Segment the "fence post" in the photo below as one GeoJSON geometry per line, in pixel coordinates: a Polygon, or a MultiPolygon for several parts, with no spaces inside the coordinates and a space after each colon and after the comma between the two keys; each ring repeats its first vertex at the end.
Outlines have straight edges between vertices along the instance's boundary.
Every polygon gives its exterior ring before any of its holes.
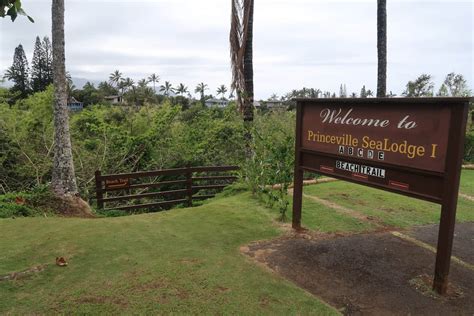
{"type": "Polygon", "coordinates": [[[104,205],[103,200],[103,194],[102,183],[101,174],[100,170],[96,170],[95,173],[96,191],[97,205],[99,209],[103,209],[104,205]]]}
{"type": "Polygon", "coordinates": [[[193,171],[192,173],[192,169],[189,165],[187,166],[186,167],[186,186],[187,190],[188,206],[191,207],[192,207],[193,204],[192,199],[193,194],[193,190],[192,185],[193,187],[192,177],[193,171]]]}

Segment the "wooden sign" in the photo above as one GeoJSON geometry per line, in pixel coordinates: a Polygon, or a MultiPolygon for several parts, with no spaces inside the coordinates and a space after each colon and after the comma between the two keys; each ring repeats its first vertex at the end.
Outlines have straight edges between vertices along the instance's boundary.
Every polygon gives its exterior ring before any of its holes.
{"type": "Polygon", "coordinates": [[[304,171],[316,172],[336,178],[442,204],[434,287],[440,293],[445,293],[451,253],[462,156],[469,98],[383,98],[365,99],[341,98],[339,99],[297,99],[297,111],[293,219],[293,227],[298,230],[301,226],[302,182],[304,171]]]}
{"type": "Polygon", "coordinates": [[[107,189],[124,188],[128,188],[130,185],[129,178],[119,178],[117,179],[105,180],[105,188],[107,189]]]}

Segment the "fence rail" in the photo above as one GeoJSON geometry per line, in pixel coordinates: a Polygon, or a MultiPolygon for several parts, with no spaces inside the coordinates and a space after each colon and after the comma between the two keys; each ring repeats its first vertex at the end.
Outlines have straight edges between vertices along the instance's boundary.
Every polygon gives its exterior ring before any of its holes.
{"type": "Polygon", "coordinates": [[[214,197],[216,193],[235,181],[238,176],[231,174],[219,174],[238,171],[239,166],[203,166],[201,167],[190,167],[139,172],[102,175],[99,170],[95,172],[96,190],[97,205],[99,209],[108,210],[126,210],[147,209],[154,210],[179,204],[193,205],[193,200],[201,200],[214,197]],[[140,179],[157,177],[176,178],[174,179],[166,179],[156,182],[152,180],[147,180],[148,182],[140,183],[140,179]],[[140,201],[140,204],[135,204],[117,205],[121,201],[140,201]],[[154,198],[153,202],[142,202],[140,200],[154,198]],[[111,203],[114,205],[105,209],[105,203],[111,203]],[[201,190],[205,190],[205,194],[199,194],[201,190]],[[220,173],[216,175],[206,173],[220,173]],[[149,191],[159,189],[165,190],[155,191],[149,191]]]}

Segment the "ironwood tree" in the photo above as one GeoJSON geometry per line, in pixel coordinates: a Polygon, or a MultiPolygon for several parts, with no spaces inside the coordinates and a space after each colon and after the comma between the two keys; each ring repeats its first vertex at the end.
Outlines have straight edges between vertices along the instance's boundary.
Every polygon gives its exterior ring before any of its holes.
{"type": "Polygon", "coordinates": [[[377,90],[377,97],[386,97],[386,88],[387,66],[387,21],[386,0],[377,0],[377,41],[378,63],[377,90]]]}
{"type": "Polygon", "coordinates": [[[237,101],[238,107],[242,114],[245,122],[249,122],[253,121],[254,107],[253,108],[254,94],[253,69],[253,27],[254,5],[254,0],[232,0],[230,37],[230,49],[232,73],[232,80],[231,89],[236,91],[237,101]]]}
{"type": "Polygon", "coordinates": [[[432,76],[427,74],[423,74],[413,81],[409,81],[406,86],[406,90],[403,93],[404,96],[409,97],[433,97],[433,92],[434,84],[432,81],[432,76]]]}
{"type": "Polygon", "coordinates": [[[33,91],[36,92],[45,90],[47,86],[53,82],[52,73],[52,58],[51,45],[48,38],[46,36],[42,42],[37,35],[36,39],[32,62],[31,71],[31,86],[33,91]]]}
{"type": "Polygon", "coordinates": [[[21,44],[15,48],[15,51],[12,66],[8,68],[4,76],[7,79],[14,83],[13,87],[11,88],[11,92],[19,92],[19,97],[24,98],[28,95],[31,90],[30,88],[29,75],[30,70],[26,56],[22,45],[21,44]]]}

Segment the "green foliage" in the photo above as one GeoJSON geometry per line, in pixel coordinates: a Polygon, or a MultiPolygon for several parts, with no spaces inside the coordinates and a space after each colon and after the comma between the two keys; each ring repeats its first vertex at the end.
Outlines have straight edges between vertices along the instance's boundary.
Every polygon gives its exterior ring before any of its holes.
{"type": "Polygon", "coordinates": [[[16,19],[18,15],[23,15],[27,17],[32,23],[34,23],[34,19],[26,14],[26,13],[22,7],[21,2],[21,0],[0,0],[0,17],[10,16],[12,23],[16,19]]]}
{"type": "MultiPolygon", "coordinates": [[[[211,109],[198,104],[184,111],[180,105],[172,105],[169,99],[159,106],[132,107],[105,105],[92,105],[78,113],[70,114],[70,127],[77,181],[82,196],[87,199],[93,195],[95,170],[101,170],[104,174],[178,167],[186,165],[215,165],[238,164],[243,160],[243,123],[235,108],[211,109]]],[[[11,107],[5,103],[0,103],[0,192],[19,191],[50,182],[53,154],[53,128],[52,121],[53,87],[49,87],[46,91],[37,93],[23,100],[17,102],[11,107]]]]}
{"type": "Polygon", "coordinates": [[[4,195],[0,195],[0,218],[20,217],[41,216],[46,213],[50,214],[51,213],[47,206],[51,199],[52,195],[47,186],[42,185],[34,188],[28,192],[11,192],[4,195]]]}
{"type": "Polygon", "coordinates": [[[465,162],[474,163],[474,130],[472,130],[466,134],[464,150],[464,155],[463,159],[465,162]]]}
{"type": "Polygon", "coordinates": [[[117,217],[126,216],[130,215],[130,213],[126,211],[122,210],[97,210],[95,213],[100,216],[105,217],[117,217]]]}
{"type": "Polygon", "coordinates": [[[288,191],[288,186],[292,182],[294,161],[294,143],[295,139],[294,132],[294,128],[295,121],[294,112],[282,112],[271,112],[256,116],[252,133],[252,157],[245,162],[244,167],[244,178],[252,192],[257,195],[260,199],[266,202],[269,207],[275,207],[280,211],[280,220],[285,220],[289,204],[288,191]]]}
{"type": "Polygon", "coordinates": [[[4,76],[7,79],[13,82],[13,86],[10,90],[13,92],[18,92],[20,97],[25,98],[30,92],[30,88],[29,75],[30,71],[25,53],[22,45],[21,44],[15,48],[12,66],[8,68],[4,76]]]}
{"type": "Polygon", "coordinates": [[[37,36],[36,39],[32,62],[31,73],[31,87],[34,92],[42,91],[46,89],[49,85],[53,83],[52,58],[52,51],[51,44],[48,37],[44,37],[43,41],[40,40],[39,36],[37,36]]]}
{"type": "Polygon", "coordinates": [[[431,75],[426,74],[422,74],[414,81],[409,81],[406,86],[406,90],[404,91],[403,95],[409,97],[429,97],[433,96],[434,82],[433,84],[431,75]]]}

